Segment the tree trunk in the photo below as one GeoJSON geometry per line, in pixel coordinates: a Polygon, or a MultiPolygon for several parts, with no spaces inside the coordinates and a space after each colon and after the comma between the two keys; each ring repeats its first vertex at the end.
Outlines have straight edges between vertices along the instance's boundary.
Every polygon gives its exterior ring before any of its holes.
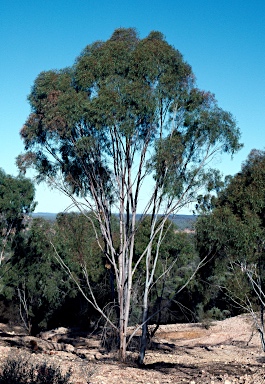
{"type": "Polygon", "coordinates": [[[260,316],[261,326],[258,330],[260,334],[262,348],[263,350],[263,352],[265,352],[265,348],[264,331],[264,308],[262,302],[260,305],[260,316]]]}
{"type": "Polygon", "coordinates": [[[145,307],[143,311],[143,316],[142,321],[143,323],[142,328],[141,343],[139,356],[138,361],[139,365],[143,365],[147,346],[148,334],[148,321],[147,323],[148,315],[148,307],[145,307]]]}
{"type": "Polygon", "coordinates": [[[121,361],[125,362],[126,358],[127,344],[127,340],[128,324],[129,320],[130,298],[130,291],[128,288],[128,279],[126,279],[126,283],[121,287],[120,286],[119,303],[120,307],[119,332],[120,337],[119,352],[120,357],[119,355],[121,361]]]}
{"type": "Polygon", "coordinates": [[[138,364],[143,366],[144,362],[145,354],[147,345],[148,327],[148,320],[147,322],[148,316],[148,299],[149,285],[147,279],[146,280],[145,289],[143,301],[143,308],[142,325],[142,329],[141,342],[140,351],[138,359],[138,364]]]}
{"type": "Polygon", "coordinates": [[[119,360],[123,362],[127,361],[126,360],[126,354],[127,344],[126,346],[127,340],[126,333],[124,331],[124,327],[121,326],[120,329],[120,337],[119,354],[119,360]]]}

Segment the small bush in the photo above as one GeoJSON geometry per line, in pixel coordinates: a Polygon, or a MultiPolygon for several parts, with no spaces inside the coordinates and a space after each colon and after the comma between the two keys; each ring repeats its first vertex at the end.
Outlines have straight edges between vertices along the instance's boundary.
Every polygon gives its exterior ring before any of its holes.
{"type": "Polygon", "coordinates": [[[26,369],[26,367],[23,363],[22,361],[16,360],[8,360],[4,365],[2,372],[0,375],[0,384],[5,384],[10,383],[8,384],[14,383],[15,384],[30,383],[30,377],[31,377],[33,373],[32,366],[30,369],[26,369]]]}
{"type": "Polygon", "coordinates": [[[216,307],[211,308],[210,310],[204,311],[203,306],[202,304],[198,304],[196,310],[197,308],[197,319],[202,325],[204,328],[209,329],[212,324],[213,320],[223,320],[227,318],[231,315],[229,310],[222,310],[216,307]]]}
{"type": "Polygon", "coordinates": [[[52,366],[50,366],[45,363],[38,365],[34,365],[26,362],[21,359],[9,359],[4,365],[1,373],[0,374],[0,384],[71,384],[70,380],[71,374],[70,370],[63,376],[60,369],[52,366]]]}

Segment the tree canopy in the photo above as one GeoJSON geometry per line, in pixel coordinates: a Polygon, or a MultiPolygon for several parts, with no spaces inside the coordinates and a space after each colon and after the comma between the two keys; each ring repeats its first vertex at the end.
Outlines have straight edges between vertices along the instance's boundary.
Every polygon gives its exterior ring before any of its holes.
{"type": "MultiPolygon", "coordinates": [[[[163,178],[164,193],[173,193],[179,195],[189,183],[196,184],[199,163],[219,145],[222,151],[235,153],[239,148],[239,131],[231,114],[219,108],[213,94],[197,89],[191,68],[183,59],[180,53],[166,42],[162,34],[158,32],[151,32],[147,38],[141,40],[134,29],[120,29],[115,31],[110,39],[105,42],[98,41],[86,47],[72,68],[42,72],[36,79],[29,98],[32,111],[21,132],[27,152],[18,158],[19,168],[34,166],[40,178],[55,177],[58,171],[63,175],[65,181],[74,189],[70,192],[89,194],[95,199],[103,192],[110,202],[117,201],[119,194],[117,180],[122,174],[121,163],[125,160],[129,168],[135,161],[135,153],[140,152],[145,170],[152,173],[157,183],[161,183],[163,178]],[[148,163],[145,162],[147,148],[153,148],[148,163]]],[[[139,176],[143,176],[143,170],[138,168],[139,176]]]]}
{"type": "Polygon", "coordinates": [[[27,220],[27,215],[35,209],[36,203],[34,202],[35,190],[33,183],[28,179],[21,176],[15,177],[7,174],[2,170],[0,168],[0,266],[5,258],[6,251],[12,246],[12,243],[16,236],[20,232],[27,220]]]}
{"type": "Polygon", "coordinates": [[[212,210],[207,214],[202,216],[198,221],[199,225],[198,227],[202,242],[206,248],[208,244],[214,251],[221,250],[235,259],[246,260],[250,259],[255,260],[255,255],[259,255],[259,249],[261,250],[264,237],[265,211],[265,153],[262,151],[253,150],[246,161],[242,166],[241,171],[234,176],[227,179],[226,182],[217,195],[217,197],[213,197],[211,204],[212,210]]]}
{"type": "Polygon", "coordinates": [[[227,298],[243,311],[256,309],[255,305],[264,299],[259,296],[258,291],[262,292],[264,283],[264,257],[265,217],[265,151],[252,150],[247,159],[243,164],[241,171],[232,177],[228,178],[215,197],[211,199],[209,212],[205,212],[197,221],[197,240],[201,255],[209,254],[210,261],[205,269],[200,272],[202,279],[211,292],[209,299],[219,301],[220,295],[226,294],[227,298]]]}
{"type": "Polygon", "coordinates": [[[195,77],[189,64],[185,62],[180,52],[168,43],[160,32],[153,31],[146,38],[140,39],[135,29],[116,29],[108,41],[97,41],[87,46],[71,68],[43,72],[36,78],[29,97],[32,111],[21,131],[26,152],[18,157],[17,162],[22,172],[32,166],[35,170],[39,181],[45,180],[68,195],[81,211],[91,211],[99,224],[94,227],[99,246],[107,259],[115,276],[120,314],[119,318],[120,348],[122,360],[124,359],[127,345],[127,329],[130,313],[132,282],[138,266],[144,260],[146,267],[146,279],[143,309],[143,327],[147,324],[148,298],[152,286],[167,218],[185,205],[193,201],[201,188],[212,173],[208,165],[214,154],[225,152],[233,154],[241,147],[239,140],[240,132],[232,115],[219,107],[213,94],[197,89],[195,82],[195,77]],[[151,215],[149,241],[135,265],[133,263],[135,238],[141,222],[135,221],[140,202],[145,204],[142,213],[151,215]],[[119,214],[119,242],[113,239],[113,223],[110,218],[113,211],[119,214]],[[82,204],[76,200],[76,195],[83,198],[82,204]],[[155,242],[155,252],[151,251],[155,242]]]}

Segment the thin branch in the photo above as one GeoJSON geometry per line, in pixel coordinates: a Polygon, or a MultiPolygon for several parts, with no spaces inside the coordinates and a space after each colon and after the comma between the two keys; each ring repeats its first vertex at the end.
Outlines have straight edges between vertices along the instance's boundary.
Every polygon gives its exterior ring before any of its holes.
{"type": "MultiPolygon", "coordinates": [[[[89,291],[91,295],[93,300],[90,299],[86,294],[80,284],[78,280],[74,275],[68,266],[67,266],[58,253],[56,248],[52,241],[50,241],[55,253],[55,258],[67,274],[74,282],[81,293],[86,300],[94,307],[109,324],[116,330],[118,330],[117,328],[98,305],[87,277],[87,272],[85,275],[86,280],[88,284],[89,291]]],[[[84,268],[83,271],[84,273],[84,268]]]]}

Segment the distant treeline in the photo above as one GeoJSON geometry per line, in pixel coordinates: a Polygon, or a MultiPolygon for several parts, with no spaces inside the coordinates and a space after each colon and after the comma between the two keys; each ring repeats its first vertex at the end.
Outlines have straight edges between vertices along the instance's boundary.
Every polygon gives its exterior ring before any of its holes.
{"type": "MultiPolygon", "coordinates": [[[[193,229],[196,221],[197,217],[196,215],[188,215],[180,214],[178,215],[170,216],[170,220],[172,220],[175,225],[181,230],[188,229],[193,229]]],[[[39,212],[37,213],[32,213],[33,218],[34,217],[40,217],[46,219],[50,221],[55,221],[56,219],[57,213],[39,212]]],[[[142,215],[138,213],[137,217],[138,221],[142,215]]]]}

